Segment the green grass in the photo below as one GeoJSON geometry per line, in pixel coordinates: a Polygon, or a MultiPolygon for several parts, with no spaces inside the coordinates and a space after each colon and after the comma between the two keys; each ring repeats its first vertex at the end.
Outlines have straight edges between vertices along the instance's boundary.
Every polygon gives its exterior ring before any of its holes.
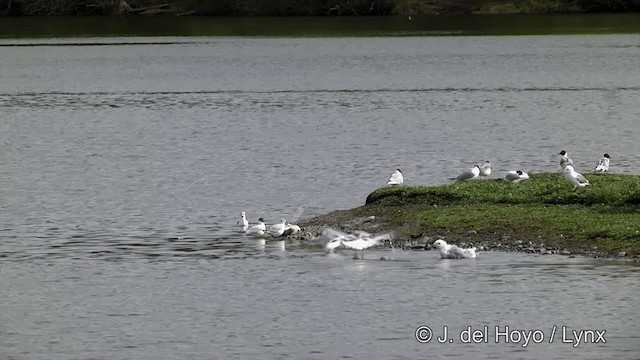
{"type": "Polygon", "coordinates": [[[518,184],[513,184],[500,180],[486,180],[462,182],[439,186],[407,186],[385,187],[377,190],[368,196],[365,206],[352,210],[355,216],[374,215],[385,228],[398,230],[400,237],[416,237],[424,234],[432,236],[446,235],[448,239],[473,241],[472,236],[484,241],[500,241],[504,239],[530,241],[573,251],[597,250],[598,252],[614,254],[622,250],[631,255],[640,254],[640,175],[586,174],[592,186],[574,189],[562,178],[562,174],[545,173],[533,175],[531,179],[518,184]]]}
{"type": "Polygon", "coordinates": [[[290,17],[239,17],[173,16],[152,16],[96,17],[92,16],[66,17],[2,17],[0,23],[0,38],[64,38],[87,37],[155,36],[228,36],[304,38],[309,37],[374,37],[516,35],[607,34],[640,33],[640,13],[623,13],[619,14],[485,15],[413,16],[410,21],[406,16],[290,17]]]}

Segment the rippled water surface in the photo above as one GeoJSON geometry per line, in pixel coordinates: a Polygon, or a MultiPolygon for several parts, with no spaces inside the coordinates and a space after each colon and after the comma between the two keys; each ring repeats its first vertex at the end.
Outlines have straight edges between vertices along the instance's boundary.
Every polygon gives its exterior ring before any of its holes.
{"type": "Polygon", "coordinates": [[[639,352],[636,310],[640,268],[632,264],[488,252],[471,261],[440,260],[433,252],[375,250],[365,253],[365,260],[353,260],[350,251],[325,257],[318,247],[268,243],[263,246],[239,234],[236,223],[243,209],[253,223],[260,215],[273,224],[283,217],[292,220],[361,205],[367,194],[384,184],[394,168],[401,167],[409,184],[441,184],[475,163],[491,159],[495,178],[510,170],[557,171],[556,152],[567,149],[580,171],[588,172],[605,151],[612,156],[612,172],[637,174],[640,163],[640,71],[638,34],[601,36],[287,39],[198,38],[154,38],[47,40],[1,40],[0,72],[0,356],[17,359],[347,358],[477,357],[523,359],[605,358],[636,359],[639,352]],[[542,331],[545,342],[538,344],[495,343],[495,327],[542,331]],[[571,330],[606,330],[606,343],[573,345],[562,341],[562,325],[571,330]],[[414,331],[426,324],[440,337],[445,324],[456,341],[445,344],[416,342],[414,331]],[[488,343],[462,344],[457,335],[467,327],[489,327],[488,343]],[[554,324],[558,332],[549,344],[554,324]],[[378,261],[382,255],[397,261],[378,261]]]}

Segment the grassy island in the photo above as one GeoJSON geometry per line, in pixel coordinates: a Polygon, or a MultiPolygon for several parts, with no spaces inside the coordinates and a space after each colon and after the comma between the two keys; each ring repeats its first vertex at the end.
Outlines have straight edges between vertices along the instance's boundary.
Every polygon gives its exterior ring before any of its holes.
{"type": "Polygon", "coordinates": [[[390,186],[378,189],[369,195],[364,206],[346,211],[339,211],[311,220],[310,225],[323,223],[333,226],[356,229],[384,231],[395,231],[397,239],[414,239],[422,237],[446,237],[448,241],[478,244],[488,244],[490,248],[501,248],[505,243],[511,248],[517,245],[521,250],[532,249],[529,244],[535,244],[536,249],[552,249],[558,253],[574,253],[598,256],[614,255],[623,252],[628,256],[637,256],[640,252],[640,176],[634,175],[599,174],[585,174],[592,184],[584,188],[573,189],[559,173],[540,173],[531,175],[531,179],[515,184],[499,179],[469,181],[437,186],[390,186]],[[359,226],[352,219],[368,219],[359,226]]]}
{"type": "Polygon", "coordinates": [[[0,0],[0,15],[56,16],[63,15],[204,15],[227,16],[373,16],[396,15],[436,15],[459,14],[538,14],[612,12],[631,12],[640,10],[640,0],[512,0],[508,1],[488,0],[301,0],[141,0],[0,0]]]}

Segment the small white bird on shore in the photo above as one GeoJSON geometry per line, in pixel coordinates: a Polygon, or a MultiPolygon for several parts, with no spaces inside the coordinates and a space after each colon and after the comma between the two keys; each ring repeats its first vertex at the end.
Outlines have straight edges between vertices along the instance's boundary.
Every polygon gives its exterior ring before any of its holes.
{"type": "Polygon", "coordinates": [[[479,175],[485,177],[483,176],[488,176],[490,175],[492,171],[491,167],[491,163],[488,159],[480,168],[480,172],[479,175]]]}
{"type": "Polygon", "coordinates": [[[249,235],[253,235],[257,237],[263,236],[265,234],[266,228],[266,223],[265,225],[264,220],[261,216],[261,218],[259,218],[258,223],[247,230],[246,233],[249,235]]]}
{"type": "Polygon", "coordinates": [[[396,169],[392,175],[391,176],[387,183],[389,185],[402,185],[404,181],[403,175],[400,169],[396,169]]]}
{"type": "Polygon", "coordinates": [[[595,169],[596,172],[608,172],[609,168],[610,161],[610,157],[609,154],[605,153],[603,156],[603,157],[599,162],[595,169]]]}
{"type": "Polygon", "coordinates": [[[578,187],[584,187],[589,185],[589,181],[581,174],[575,171],[574,167],[571,165],[566,165],[564,169],[564,174],[566,181],[573,185],[574,189],[578,187]]]}
{"type": "Polygon", "coordinates": [[[573,166],[573,162],[571,158],[568,157],[568,153],[564,150],[563,150],[559,153],[557,154],[561,156],[560,164],[563,169],[568,165],[569,165],[573,166]]]}
{"type": "Polygon", "coordinates": [[[246,217],[246,215],[245,211],[242,211],[241,214],[241,220],[237,223],[240,224],[241,224],[243,233],[244,232],[246,232],[249,226],[249,223],[246,217]]]}
{"type": "Polygon", "coordinates": [[[274,237],[278,237],[282,236],[285,232],[287,228],[287,224],[286,219],[281,219],[281,222],[277,224],[271,225],[269,229],[269,234],[270,234],[274,237]]]}
{"type": "Polygon", "coordinates": [[[479,176],[480,172],[480,168],[478,165],[474,165],[473,167],[459,175],[455,180],[457,181],[461,181],[477,179],[479,176]]]}
{"type": "Polygon", "coordinates": [[[451,259],[472,258],[476,258],[476,247],[465,249],[463,249],[455,245],[446,244],[448,243],[441,239],[434,242],[433,244],[440,254],[442,259],[451,259]]]}
{"type": "Polygon", "coordinates": [[[287,223],[285,227],[285,235],[292,235],[297,233],[302,230],[301,229],[300,226],[295,224],[291,224],[287,223]]]}
{"type": "Polygon", "coordinates": [[[524,180],[529,179],[529,175],[527,173],[520,170],[516,170],[518,171],[509,171],[505,176],[505,180],[506,180],[513,183],[517,183],[524,180]]]}

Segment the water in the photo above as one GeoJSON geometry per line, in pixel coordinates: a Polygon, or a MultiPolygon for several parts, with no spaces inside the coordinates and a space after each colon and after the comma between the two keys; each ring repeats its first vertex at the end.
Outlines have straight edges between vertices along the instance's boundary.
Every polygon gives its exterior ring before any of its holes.
{"type": "Polygon", "coordinates": [[[612,173],[637,173],[640,153],[638,35],[598,36],[282,39],[214,38],[85,38],[60,44],[60,40],[2,40],[0,50],[0,258],[1,270],[0,355],[14,359],[151,358],[397,358],[436,357],[550,358],[638,358],[637,299],[639,267],[633,264],[489,252],[472,261],[442,261],[432,252],[376,250],[365,253],[365,260],[353,260],[351,251],[327,257],[313,246],[259,245],[237,233],[238,214],[244,209],[253,223],[260,215],[273,224],[283,217],[293,220],[362,205],[367,194],[385,184],[393,169],[400,167],[408,184],[441,184],[475,163],[491,159],[496,177],[517,168],[530,172],[559,170],[555,153],[567,149],[580,171],[588,172],[605,151],[612,156],[612,173]],[[452,333],[484,326],[550,332],[554,325],[586,330],[606,330],[606,344],[528,344],[449,344],[418,344],[413,334],[418,326],[429,325],[438,336],[446,324],[452,333]],[[398,261],[376,261],[384,255],[398,261]]]}

